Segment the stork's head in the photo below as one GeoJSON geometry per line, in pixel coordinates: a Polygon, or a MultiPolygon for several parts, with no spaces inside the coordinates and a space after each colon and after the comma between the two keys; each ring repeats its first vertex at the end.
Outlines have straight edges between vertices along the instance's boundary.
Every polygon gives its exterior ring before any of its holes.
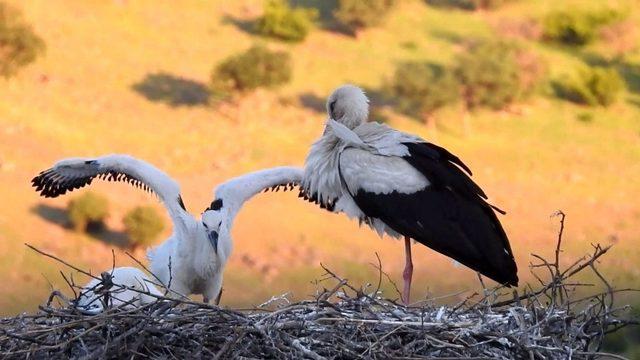
{"type": "Polygon", "coordinates": [[[339,122],[351,129],[352,129],[367,121],[369,109],[369,100],[362,89],[353,85],[347,84],[339,87],[330,95],[327,101],[327,111],[330,118],[339,122]]]}
{"type": "Polygon", "coordinates": [[[221,199],[216,199],[211,203],[210,207],[206,209],[202,215],[202,222],[204,226],[208,238],[216,253],[218,252],[218,241],[221,227],[224,219],[224,215],[222,209],[223,204],[221,199]]]}

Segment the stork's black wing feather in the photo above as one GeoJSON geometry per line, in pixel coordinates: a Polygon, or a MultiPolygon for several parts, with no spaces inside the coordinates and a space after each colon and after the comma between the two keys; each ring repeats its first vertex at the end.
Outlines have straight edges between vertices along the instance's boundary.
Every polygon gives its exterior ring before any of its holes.
{"type": "Polygon", "coordinates": [[[508,239],[491,205],[485,201],[486,195],[470,178],[463,170],[471,173],[461,160],[444,149],[429,143],[408,143],[409,155],[403,158],[429,179],[430,185],[423,190],[410,194],[399,193],[395,191],[387,194],[378,194],[361,190],[352,195],[356,203],[367,216],[378,218],[397,232],[413,239],[469,267],[502,284],[518,286],[517,269],[508,239]]]}
{"type": "MultiPolygon", "coordinates": [[[[131,175],[115,171],[97,172],[89,172],[79,175],[74,174],[74,176],[66,175],[58,171],[54,167],[40,173],[31,180],[32,185],[39,192],[41,196],[54,198],[64,194],[68,191],[72,191],[91,184],[94,179],[98,178],[110,181],[120,181],[129,183],[136,187],[144,189],[145,191],[152,192],[151,188],[142,181],[131,175]]],[[[179,204],[184,210],[184,203],[179,204]]],[[[183,202],[180,198],[179,202],[183,202]]]]}
{"type": "Polygon", "coordinates": [[[485,200],[487,197],[483,190],[468,176],[472,174],[471,170],[456,156],[445,149],[433,144],[424,142],[422,143],[403,143],[409,150],[410,155],[403,158],[408,162],[426,176],[433,185],[437,187],[444,187],[449,186],[454,188],[458,192],[471,199],[479,196],[485,200]],[[463,168],[467,173],[466,175],[462,170],[463,168]]]}
{"type": "Polygon", "coordinates": [[[322,209],[326,210],[330,212],[333,212],[335,208],[336,199],[334,199],[323,201],[319,201],[317,194],[310,195],[302,186],[298,186],[300,188],[298,197],[303,199],[311,203],[318,205],[322,209]]]}

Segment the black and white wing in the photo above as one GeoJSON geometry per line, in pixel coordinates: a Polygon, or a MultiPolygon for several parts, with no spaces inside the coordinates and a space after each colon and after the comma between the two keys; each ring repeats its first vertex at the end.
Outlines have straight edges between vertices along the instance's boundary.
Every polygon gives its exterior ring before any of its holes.
{"type": "Polygon", "coordinates": [[[480,187],[471,180],[469,168],[458,158],[441,147],[425,142],[408,142],[397,145],[405,147],[403,156],[385,156],[367,149],[348,147],[341,152],[339,163],[340,176],[344,186],[360,209],[367,217],[366,222],[378,219],[398,233],[411,238],[469,267],[502,284],[518,285],[517,269],[507,237],[491,205],[485,201],[486,196],[480,187]]]}
{"type": "Polygon", "coordinates": [[[95,178],[111,181],[127,182],[137,187],[156,194],[165,205],[174,221],[187,211],[180,195],[180,189],[178,184],[163,172],[146,162],[127,155],[109,155],[95,158],[71,158],[60,161],[51,168],[43,171],[32,179],[32,186],[44,197],[56,197],[91,184],[95,178]]]}
{"type": "Polygon", "coordinates": [[[246,174],[229,180],[217,186],[215,193],[215,199],[207,210],[218,210],[225,206],[230,212],[234,216],[244,203],[252,197],[260,192],[272,190],[277,191],[281,189],[285,191],[292,190],[300,184],[302,178],[303,172],[302,168],[290,167],[276,167],[246,174]]]}
{"type": "MultiPolygon", "coordinates": [[[[325,134],[312,145],[306,160],[300,195],[303,199],[316,204],[329,211],[339,213],[344,213],[351,218],[360,218],[362,214],[349,196],[344,196],[343,185],[341,181],[338,167],[339,155],[345,147],[353,147],[368,150],[376,154],[392,156],[404,156],[407,152],[406,146],[401,145],[402,141],[416,141],[417,137],[402,133],[394,130],[385,125],[376,123],[365,123],[352,130],[332,119],[327,119],[325,134]]],[[[377,232],[381,231],[380,227],[375,225],[377,232]]]]}

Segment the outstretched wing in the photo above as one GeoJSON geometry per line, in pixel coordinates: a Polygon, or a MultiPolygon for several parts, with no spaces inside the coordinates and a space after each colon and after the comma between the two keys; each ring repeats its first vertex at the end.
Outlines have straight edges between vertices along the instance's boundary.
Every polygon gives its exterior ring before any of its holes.
{"type": "Polygon", "coordinates": [[[218,210],[226,206],[234,216],[243,204],[245,202],[258,193],[271,190],[277,191],[281,188],[286,191],[291,190],[300,184],[303,174],[303,169],[294,167],[276,167],[246,174],[229,180],[219,185],[215,191],[215,199],[207,210],[218,210]]]}
{"type": "Polygon", "coordinates": [[[358,206],[367,217],[379,219],[398,233],[411,238],[503,284],[518,285],[517,269],[507,237],[492,207],[485,200],[486,196],[482,190],[464,171],[471,172],[459,159],[444,149],[426,142],[404,143],[409,153],[403,157],[374,154],[364,149],[347,148],[341,154],[339,167],[342,181],[358,206]]]}
{"type": "Polygon", "coordinates": [[[56,197],[91,184],[93,180],[97,178],[109,181],[117,181],[126,182],[152,193],[156,194],[165,205],[174,220],[187,211],[180,195],[180,189],[177,183],[160,170],[148,163],[127,155],[110,155],[96,158],[71,158],[60,161],[51,168],[43,171],[32,179],[32,184],[43,197],[56,197]]]}

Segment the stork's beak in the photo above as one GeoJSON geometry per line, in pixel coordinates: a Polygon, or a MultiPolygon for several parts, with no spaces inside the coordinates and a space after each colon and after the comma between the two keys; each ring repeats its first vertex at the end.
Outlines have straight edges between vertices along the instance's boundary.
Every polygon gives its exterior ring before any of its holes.
{"type": "Polygon", "coordinates": [[[210,231],[212,232],[208,232],[208,238],[216,253],[218,252],[218,241],[219,235],[217,231],[210,231]]]}
{"type": "Polygon", "coordinates": [[[330,119],[329,117],[325,123],[324,131],[323,132],[323,136],[328,134],[328,133],[330,130],[330,128],[328,124],[329,120],[331,120],[331,117],[330,119]]]}

